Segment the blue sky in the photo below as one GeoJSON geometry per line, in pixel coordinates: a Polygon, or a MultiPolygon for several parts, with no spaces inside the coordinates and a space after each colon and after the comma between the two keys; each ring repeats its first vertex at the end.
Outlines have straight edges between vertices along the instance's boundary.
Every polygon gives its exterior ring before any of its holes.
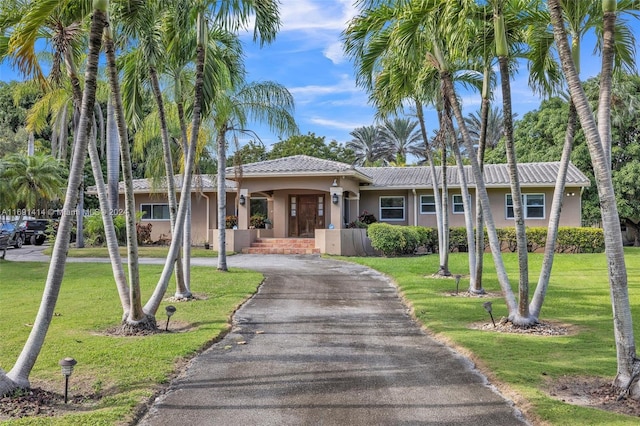
{"type": "MultiPolygon", "coordinates": [[[[374,110],[368,105],[366,93],[356,86],[353,65],[343,56],[340,34],[357,11],[352,4],[354,0],[281,0],[281,9],[282,26],[275,42],[261,49],[250,44],[250,37],[246,37],[247,68],[249,81],[272,80],[286,86],[295,98],[296,106],[295,116],[302,134],[313,132],[319,136],[325,136],[327,142],[334,140],[343,143],[351,140],[350,132],[356,128],[374,123],[374,110]]],[[[527,68],[523,66],[512,82],[513,110],[520,116],[540,105],[540,100],[527,87],[527,68]]],[[[586,41],[583,47],[582,79],[597,75],[601,59],[592,56],[593,42],[586,41]]],[[[463,104],[465,115],[479,109],[479,95],[471,93],[463,95],[463,104]]],[[[256,125],[255,129],[264,143],[268,145],[278,141],[278,135],[271,134],[268,130],[256,125]]],[[[430,128],[434,127],[435,113],[426,115],[432,124],[430,128]]],[[[494,104],[500,106],[502,99],[498,93],[494,104]]],[[[640,28],[636,20],[633,24],[640,28]]]]}
{"type": "MultiPolygon", "coordinates": [[[[347,23],[357,12],[351,0],[281,0],[282,27],[275,42],[262,48],[252,43],[250,35],[244,35],[248,81],[274,81],[286,86],[295,98],[295,117],[302,134],[310,132],[326,137],[326,142],[333,140],[344,143],[352,139],[349,133],[358,127],[374,124],[374,110],[368,105],[366,92],[356,86],[353,66],[343,54],[340,36],[347,23]]],[[[512,88],[514,111],[521,117],[526,112],[538,107],[541,101],[527,88],[527,68],[523,66],[512,82],[512,88]]],[[[601,59],[592,56],[593,44],[587,41],[583,47],[582,78],[586,79],[597,74],[601,59]]],[[[278,135],[272,133],[265,127],[255,123],[250,126],[267,146],[279,140],[278,135]]],[[[462,98],[465,115],[479,109],[479,94],[465,93],[462,98]]],[[[21,77],[4,62],[0,67],[0,80],[7,81],[21,77]]],[[[436,126],[435,113],[427,114],[429,132],[436,126]]],[[[497,106],[502,105],[499,92],[494,101],[497,106]]],[[[632,23],[637,28],[636,37],[640,32],[638,20],[632,23]]]]}

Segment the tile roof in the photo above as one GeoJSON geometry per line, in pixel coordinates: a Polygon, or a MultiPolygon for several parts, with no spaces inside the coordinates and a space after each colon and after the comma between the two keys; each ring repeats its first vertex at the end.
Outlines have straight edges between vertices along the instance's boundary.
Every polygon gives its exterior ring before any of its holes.
{"type": "MultiPolygon", "coordinates": [[[[397,168],[393,167],[358,167],[362,172],[372,177],[373,183],[367,187],[361,189],[398,188],[432,188],[432,175],[430,167],[425,166],[397,168]]],[[[560,163],[555,161],[546,163],[522,163],[518,165],[520,184],[524,186],[554,186],[560,163]]],[[[510,185],[509,172],[507,164],[487,164],[484,168],[484,179],[487,187],[503,187],[510,185]]],[[[570,164],[567,174],[567,185],[585,187],[590,185],[589,179],[574,165],[570,164]]],[[[447,166],[448,184],[453,187],[460,187],[460,181],[457,166],[447,166]]],[[[467,182],[470,186],[475,186],[475,180],[470,166],[465,166],[464,169],[467,182]]],[[[436,171],[436,178],[439,183],[441,179],[441,167],[437,166],[436,171]]]]}
{"type": "MultiPolygon", "coordinates": [[[[432,177],[431,168],[426,166],[404,167],[354,167],[349,164],[302,155],[288,157],[243,165],[243,178],[257,178],[298,175],[349,175],[356,178],[365,184],[361,189],[368,190],[387,188],[405,189],[410,188],[432,188],[432,177]]],[[[560,162],[540,162],[518,164],[520,182],[523,187],[532,186],[554,187],[560,162]]],[[[510,184],[508,164],[488,164],[483,168],[486,187],[506,187],[510,184]]],[[[217,187],[215,175],[194,175],[192,192],[215,192],[217,187]]],[[[155,184],[149,179],[135,179],[134,184],[134,193],[164,192],[165,184],[161,181],[155,184]]],[[[567,185],[571,186],[586,187],[590,185],[589,179],[571,163],[567,173],[567,185]]],[[[460,181],[456,165],[447,167],[448,184],[452,187],[460,187],[460,181]]],[[[468,184],[474,188],[475,182],[470,166],[465,166],[464,169],[468,184]]],[[[237,187],[233,180],[226,179],[227,190],[233,192],[237,187]]],[[[182,175],[176,175],[176,188],[180,189],[182,182],[182,175]]],[[[436,181],[441,182],[441,168],[436,166],[436,181]]],[[[234,176],[233,167],[226,169],[228,178],[234,176]]],[[[87,188],[87,193],[96,194],[95,186],[87,188]]],[[[119,192],[124,193],[123,183],[119,182],[119,192]]]]}
{"type": "MultiPolygon", "coordinates": [[[[333,175],[337,174],[357,176],[362,180],[366,182],[370,182],[370,177],[362,173],[361,169],[345,163],[329,160],[317,158],[305,155],[297,155],[293,156],[259,162],[251,163],[242,166],[243,173],[243,177],[285,176],[302,174],[307,175],[333,175]]],[[[232,175],[233,171],[232,167],[227,168],[227,175],[232,175]]]]}
{"type": "MultiPolygon", "coordinates": [[[[133,182],[134,193],[160,193],[166,191],[166,180],[163,178],[155,182],[151,179],[134,179],[133,182]]],[[[191,192],[217,192],[217,175],[208,175],[201,174],[193,176],[191,192]]],[[[182,174],[176,175],[174,181],[178,192],[180,192],[182,184],[182,174]]],[[[237,182],[227,179],[226,184],[227,191],[235,191],[237,182]]],[[[89,194],[97,194],[96,186],[89,186],[86,192],[89,194]]],[[[118,190],[120,194],[124,194],[124,183],[120,181],[118,190]]]]}

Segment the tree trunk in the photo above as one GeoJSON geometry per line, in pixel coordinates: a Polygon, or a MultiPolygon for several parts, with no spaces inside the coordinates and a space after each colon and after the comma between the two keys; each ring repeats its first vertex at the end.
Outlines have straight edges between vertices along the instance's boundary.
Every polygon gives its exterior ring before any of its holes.
{"type": "Polygon", "coordinates": [[[125,206],[129,279],[129,304],[130,308],[128,317],[122,326],[138,326],[142,328],[148,328],[148,324],[155,324],[155,319],[146,315],[142,308],[140,284],[135,202],[133,188],[133,179],[130,143],[128,137],[120,88],[118,70],[116,65],[115,48],[110,26],[105,31],[105,50],[107,62],[108,75],[112,94],[116,120],[121,147],[121,158],[122,172],[125,190],[125,206]]]}
{"type": "Polygon", "coordinates": [[[423,111],[421,102],[416,100],[416,109],[422,137],[425,144],[425,153],[430,169],[432,177],[431,181],[434,199],[437,228],[437,234],[439,245],[443,235],[442,206],[438,185],[435,165],[434,162],[432,152],[429,145],[423,111]]]}
{"type": "Polygon", "coordinates": [[[120,144],[117,126],[115,119],[115,110],[110,96],[107,102],[107,133],[106,137],[107,143],[107,170],[108,192],[109,207],[112,214],[117,214],[119,206],[119,188],[120,166],[120,144]]]}
{"type": "Polygon", "coordinates": [[[99,55],[103,29],[106,24],[106,10],[94,9],[92,16],[89,39],[89,50],[85,78],[85,89],[82,101],[80,122],[78,128],[77,142],[74,147],[74,160],[71,166],[63,210],[66,213],[60,219],[56,241],[53,250],[42,299],[34,324],[28,339],[15,365],[6,376],[0,376],[0,381],[10,380],[12,384],[1,383],[0,389],[14,388],[26,388],[30,386],[28,378],[40,352],[54,312],[64,274],[72,223],[72,216],[68,214],[76,206],[81,181],[89,134],[89,115],[93,113],[93,106],[95,102],[96,82],[99,55]]]}
{"type": "Polygon", "coordinates": [[[442,139],[441,164],[441,176],[442,198],[442,226],[443,230],[440,247],[440,262],[438,275],[445,276],[450,276],[451,274],[448,268],[449,251],[449,211],[447,177],[447,173],[446,154],[447,148],[445,140],[446,136],[442,139]]]}
{"type": "Polygon", "coordinates": [[[566,181],[567,170],[570,163],[570,159],[577,122],[576,112],[573,102],[569,101],[569,115],[562,155],[555,186],[548,227],[542,266],[537,286],[530,305],[530,314],[538,320],[542,307],[548,286],[555,253],[556,243],[566,181]]]}
{"type": "MultiPolygon", "coordinates": [[[[515,296],[511,288],[502,257],[501,248],[491,210],[490,202],[479,164],[476,157],[472,155],[469,157],[478,195],[480,199],[484,215],[484,221],[487,228],[487,232],[492,255],[494,260],[498,281],[499,281],[510,317],[513,315],[512,321],[520,325],[524,325],[530,322],[528,318],[518,318],[517,313],[517,304],[515,296]]],[[[445,94],[451,103],[455,118],[462,135],[464,145],[468,152],[473,152],[474,150],[472,141],[465,123],[461,108],[457,98],[450,74],[444,71],[441,76],[444,87],[445,94]]]]}
{"type": "MultiPolygon", "coordinates": [[[[605,240],[605,253],[607,260],[611,299],[612,300],[614,332],[617,356],[617,372],[614,385],[623,389],[628,389],[632,397],[640,399],[640,386],[637,381],[638,362],[636,355],[633,327],[627,284],[627,275],[620,224],[612,180],[611,169],[604,147],[608,145],[606,141],[601,141],[594,117],[573,62],[563,24],[563,15],[559,0],[548,0],[549,9],[556,43],[563,70],[588,146],[598,189],[605,240]]],[[[612,52],[603,48],[603,62],[612,60],[612,52]]]]}
{"type": "MultiPolygon", "coordinates": [[[[173,239],[176,229],[176,219],[177,203],[176,194],[175,177],[167,124],[163,98],[158,79],[157,71],[154,66],[150,66],[149,69],[151,84],[158,111],[161,130],[161,137],[163,152],[163,156],[167,185],[167,195],[170,215],[171,233],[173,239]]],[[[180,256],[177,257],[175,267],[176,289],[176,297],[187,297],[188,290],[185,287],[183,271],[180,256]]],[[[190,197],[190,194],[181,193],[181,198],[186,197],[190,197]]],[[[182,179],[187,179],[184,175],[182,179]]]]}
{"type": "Polygon", "coordinates": [[[226,155],[225,130],[224,125],[219,131],[217,137],[217,161],[218,165],[217,184],[218,238],[219,242],[218,253],[218,260],[217,269],[223,271],[228,271],[226,255],[226,175],[225,171],[226,167],[226,155]]]}
{"type": "MultiPolygon", "coordinates": [[[[469,289],[470,292],[477,294],[484,294],[485,292],[482,286],[484,257],[485,248],[484,235],[484,225],[483,212],[480,199],[477,195],[477,188],[476,190],[476,236],[475,240],[476,244],[476,277],[475,286],[469,289]]],[[[485,68],[483,84],[483,92],[481,110],[481,125],[477,158],[481,173],[483,173],[487,133],[490,102],[488,95],[490,83],[490,68],[485,68]]]]}
{"type": "MultiPolygon", "coordinates": [[[[205,51],[202,38],[199,34],[198,41],[196,67],[196,74],[194,92],[194,100],[192,120],[192,130],[191,137],[186,158],[184,177],[181,191],[182,195],[191,193],[191,177],[194,164],[195,150],[199,134],[201,111],[201,107],[203,99],[204,66],[205,60],[205,51]]],[[[187,208],[186,197],[182,197],[179,204],[175,230],[164,267],[161,276],[151,297],[144,307],[145,311],[154,314],[157,312],[168,285],[170,276],[179,252],[185,217],[187,208]]],[[[198,31],[200,35],[204,31],[204,18],[199,13],[198,18],[198,31]]]]}
{"type": "Polygon", "coordinates": [[[529,289],[528,266],[528,253],[524,213],[522,202],[522,196],[520,187],[515,149],[515,143],[513,137],[513,129],[510,84],[509,77],[508,60],[506,56],[501,56],[498,58],[501,77],[502,94],[503,98],[504,132],[508,166],[509,170],[512,199],[514,215],[514,223],[516,236],[519,270],[519,306],[518,313],[521,318],[529,318],[529,289]]]}
{"type": "Polygon", "coordinates": [[[119,251],[118,242],[113,221],[113,216],[110,204],[108,198],[108,192],[104,182],[101,165],[94,138],[88,145],[89,154],[98,195],[101,214],[104,226],[106,242],[116,286],[119,294],[123,311],[123,318],[127,317],[129,310],[129,288],[126,279],[121,257],[119,251]]]}

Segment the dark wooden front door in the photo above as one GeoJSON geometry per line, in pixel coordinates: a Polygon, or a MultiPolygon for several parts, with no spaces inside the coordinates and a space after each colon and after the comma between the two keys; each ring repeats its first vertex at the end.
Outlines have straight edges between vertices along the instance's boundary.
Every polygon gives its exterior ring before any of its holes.
{"type": "Polygon", "coordinates": [[[315,228],[324,228],[324,195],[299,195],[295,196],[290,196],[289,209],[290,218],[289,219],[289,235],[293,237],[310,238],[315,237],[315,228]]]}

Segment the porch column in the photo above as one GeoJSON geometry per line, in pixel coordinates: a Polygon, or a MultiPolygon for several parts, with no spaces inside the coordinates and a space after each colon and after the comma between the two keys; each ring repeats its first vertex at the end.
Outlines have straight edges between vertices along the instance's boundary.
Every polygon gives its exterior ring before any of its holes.
{"type": "Polygon", "coordinates": [[[343,229],[343,220],[342,216],[344,199],[343,198],[343,187],[330,187],[330,192],[331,218],[331,223],[335,229],[343,229]],[[334,202],[335,199],[338,202],[334,202]]]}
{"type": "Polygon", "coordinates": [[[237,217],[238,225],[238,229],[248,229],[249,227],[250,200],[247,189],[241,189],[240,191],[238,207],[238,219],[237,217]],[[244,198],[244,204],[242,201],[244,198]]]}

